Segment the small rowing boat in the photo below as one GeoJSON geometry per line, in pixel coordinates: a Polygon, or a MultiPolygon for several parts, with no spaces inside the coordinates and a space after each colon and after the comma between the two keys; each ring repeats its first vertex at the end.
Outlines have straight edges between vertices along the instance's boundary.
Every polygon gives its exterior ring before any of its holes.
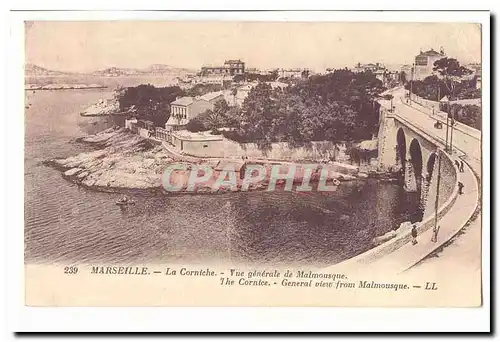
{"type": "Polygon", "coordinates": [[[116,205],[122,206],[129,205],[134,205],[135,203],[134,201],[130,201],[124,202],[118,201],[117,200],[116,205]]]}
{"type": "Polygon", "coordinates": [[[116,205],[124,206],[125,205],[131,205],[135,204],[135,201],[131,200],[130,201],[127,197],[123,197],[125,198],[122,198],[116,202],[116,205]]]}

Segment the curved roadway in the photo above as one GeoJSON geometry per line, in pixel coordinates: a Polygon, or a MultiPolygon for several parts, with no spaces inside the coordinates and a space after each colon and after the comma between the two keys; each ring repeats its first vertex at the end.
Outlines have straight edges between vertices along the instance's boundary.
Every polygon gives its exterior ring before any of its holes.
{"type": "MultiPolygon", "coordinates": [[[[396,273],[405,272],[409,273],[436,274],[462,266],[465,272],[480,272],[481,252],[481,215],[473,216],[478,206],[480,199],[481,155],[481,132],[464,125],[459,124],[453,133],[453,151],[447,154],[453,159],[461,159],[465,161],[465,172],[457,172],[459,181],[465,185],[463,195],[458,195],[456,201],[446,214],[438,222],[440,228],[437,242],[432,242],[433,229],[428,229],[419,236],[417,246],[408,243],[371,263],[363,264],[356,263],[356,269],[365,268],[370,271],[383,270],[390,270],[396,273]],[[456,241],[441,251],[441,247],[445,247],[453,239],[460,240],[458,246],[465,246],[465,248],[456,247],[456,241]],[[457,238],[457,235],[468,224],[467,233],[457,238]],[[426,258],[436,252],[441,252],[438,258],[426,258]]],[[[446,125],[441,129],[434,128],[435,120],[446,120],[444,113],[434,114],[430,109],[413,102],[406,102],[405,91],[402,87],[385,92],[394,96],[392,104],[395,108],[394,115],[399,119],[418,131],[443,148],[446,137],[446,125]]],[[[390,107],[392,101],[380,100],[382,106],[390,107]]],[[[348,261],[344,266],[351,267],[352,263],[348,261]]]]}

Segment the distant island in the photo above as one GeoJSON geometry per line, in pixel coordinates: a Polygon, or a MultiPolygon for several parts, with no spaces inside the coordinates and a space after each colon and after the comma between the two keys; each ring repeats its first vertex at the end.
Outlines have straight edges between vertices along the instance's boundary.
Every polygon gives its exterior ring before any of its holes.
{"type": "Polygon", "coordinates": [[[27,63],[29,64],[25,64],[25,77],[54,77],[77,76],[89,76],[112,77],[135,76],[151,76],[174,75],[181,75],[195,72],[193,70],[171,66],[164,64],[154,64],[144,69],[134,68],[127,68],[111,67],[90,72],[68,72],[48,69],[40,66],[27,63]]]}
{"type": "Polygon", "coordinates": [[[25,90],[52,90],[75,89],[102,89],[107,88],[107,86],[96,84],[48,84],[44,85],[32,84],[26,84],[25,86],[25,90]]]}
{"type": "Polygon", "coordinates": [[[67,76],[72,74],[74,73],[65,72],[61,71],[51,70],[32,64],[27,63],[26,65],[25,63],[25,77],[58,77],[67,76]]]}
{"type": "Polygon", "coordinates": [[[163,64],[154,64],[144,69],[130,68],[121,68],[113,67],[95,71],[91,75],[98,76],[112,77],[121,76],[151,76],[174,75],[179,75],[191,73],[194,73],[195,71],[183,68],[179,68],[163,64]]]}

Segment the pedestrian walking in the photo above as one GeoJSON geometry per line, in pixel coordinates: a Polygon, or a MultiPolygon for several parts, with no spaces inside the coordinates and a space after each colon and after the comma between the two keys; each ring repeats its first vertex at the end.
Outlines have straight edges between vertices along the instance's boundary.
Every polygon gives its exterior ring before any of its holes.
{"type": "Polygon", "coordinates": [[[430,240],[433,242],[437,242],[437,238],[439,233],[440,227],[441,226],[438,226],[433,229],[433,238],[430,240]]]}
{"type": "Polygon", "coordinates": [[[417,230],[416,225],[414,224],[411,231],[412,239],[412,244],[415,245],[418,243],[417,238],[418,233],[417,230]]]}
{"type": "Polygon", "coordinates": [[[460,169],[459,167],[460,172],[464,172],[464,163],[462,159],[460,162],[460,169]]]}
{"type": "Polygon", "coordinates": [[[460,164],[458,160],[455,160],[455,164],[458,170],[460,171],[460,164]]]}
{"type": "Polygon", "coordinates": [[[458,191],[461,196],[463,193],[464,184],[462,182],[458,182],[459,191],[458,189],[458,191]]]}

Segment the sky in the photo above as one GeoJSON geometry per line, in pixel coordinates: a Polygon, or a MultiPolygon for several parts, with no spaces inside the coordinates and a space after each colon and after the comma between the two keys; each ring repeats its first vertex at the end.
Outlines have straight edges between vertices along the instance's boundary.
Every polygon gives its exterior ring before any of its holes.
{"type": "Polygon", "coordinates": [[[456,58],[463,64],[481,61],[481,29],[479,24],[453,23],[362,23],[308,22],[228,22],[132,21],[83,21],[63,22],[38,21],[26,23],[26,49],[25,62],[56,70],[82,72],[111,67],[143,68],[153,64],[167,64],[172,66],[198,69],[203,65],[221,65],[227,59],[243,59],[247,67],[266,68],[310,68],[316,70],[351,67],[357,63],[379,62],[387,65],[398,64],[411,64],[415,55],[431,48],[438,50],[442,46],[448,56],[456,58]]]}

